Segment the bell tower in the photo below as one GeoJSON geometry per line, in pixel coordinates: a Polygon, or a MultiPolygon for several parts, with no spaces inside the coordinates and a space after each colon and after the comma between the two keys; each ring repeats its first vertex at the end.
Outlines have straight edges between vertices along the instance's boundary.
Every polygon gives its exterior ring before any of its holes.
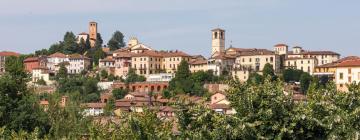
{"type": "Polygon", "coordinates": [[[225,30],[218,28],[211,30],[212,32],[212,54],[211,54],[212,56],[217,53],[221,53],[225,51],[225,30]]]}
{"type": "Polygon", "coordinates": [[[91,46],[92,47],[96,46],[95,45],[95,44],[97,37],[97,32],[98,34],[97,29],[97,23],[95,22],[90,22],[89,25],[89,36],[90,40],[89,38],[91,46]]]}

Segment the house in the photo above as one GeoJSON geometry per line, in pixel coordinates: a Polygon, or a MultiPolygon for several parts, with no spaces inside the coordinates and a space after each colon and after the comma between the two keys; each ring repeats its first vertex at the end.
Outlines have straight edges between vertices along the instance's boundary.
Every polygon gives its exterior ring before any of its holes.
{"type": "Polygon", "coordinates": [[[322,65],[316,66],[314,71],[314,75],[318,77],[325,76],[329,77],[330,80],[335,80],[336,66],[340,63],[345,61],[352,60],[360,59],[360,57],[354,56],[349,56],[338,60],[331,63],[326,64],[322,65]]]}
{"type": "Polygon", "coordinates": [[[70,64],[69,66],[68,73],[73,74],[79,74],[83,71],[85,71],[89,69],[91,65],[90,64],[90,58],[87,57],[79,54],[71,54],[73,55],[69,55],[69,64],[70,64]]]}
{"type": "Polygon", "coordinates": [[[353,83],[359,83],[360,81],[360,59],[353,59],[355,60],[350,60],[344,61],[336,65],[335,82],[336,85],[338,90],[343,91],[348,91],[347,85],[353,83]]]}
{"type": "Polygon", "coordinates": [[[25,71],[30,73],[31,71],[32,73],[33,68],[44,67],[46,67],[47,63],[47,57],[45,56],[40,56],[38,57],[32,57],[26,58],[23,62],[25,67],[25,71]]]}
{"type": "Polygon", "coordinates": [[[157,106],[163,106],[168,102],[162,102],[165,100],[161,100],[161,96],[153,95],[155,96],[149,96],[149,94],[144,92],[134,92],[127,94],[123,99],[117,100],[116,100],[115,104],[117,112],[116,114],[119,114],[119,112],[143,112],[144,110],[144,108],[149,108],[157,106]]]}
{"type": "Polygon", "coordinates": [[[1,52],[0,53],[0,74],[4,73],[5,71],[5,66],[6,58],[9,57],[13,56],[17,57],[21,55],[20,54],[15,52],[3,51],[1,52]]]}
{"type": "Polygon", "coordinates": [[[41,79],[45,81],[47,85],[51,84],[52,82],[50,80],[50,76],[49,69],[46,67],[34,67],[32,70],[32,82],[35,83],[39,80],[41,80],[41,79]]]}
{"type": "Polygon", "coordinates": [[[59,52],[52,54],[47,57],[47,66],[51,72],[56,73],[59,68],[61,64],[65,64],[69,61],[68,57],[64,54],[59,52]]]}
{"type": "Polygon", "coordinates": [[[229,115],[234,114],[236,113],[235,109],[234,109],[230,107],[230,103],[227,99],[225,94],[220,93],[216,93],[211,96],[211,102],[210,100],[209,108],[215,111],[216,112],[223,114],[229,115]]]}
{"type": "Polygon", "coordinates": [[[82,105],[85,107],[84,111],[84,115],[87,116],[98,116],[103,114],[104,112],[104,108],[106,105],[106,103],[86,103],[82,105]]]}
{"type": "Polygon", "coordinates": [[[45,110],[43,111],[47,111],[49,107],[49,102],[46,100],[41,100],[39,103],[39,105],[45,110]]]}

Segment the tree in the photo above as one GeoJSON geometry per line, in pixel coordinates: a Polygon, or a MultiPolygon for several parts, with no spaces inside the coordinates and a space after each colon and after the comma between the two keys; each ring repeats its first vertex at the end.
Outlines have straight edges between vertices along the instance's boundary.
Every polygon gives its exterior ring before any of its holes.
{"type": "Polygon", "coordinates": [[[48,55],[49,53],[47,49],[40,49],[42,50],[35,51],[35,55],[38,56],[44,55],[48,55]]]}
{"type": "Polygon", "coordinates": [[[87,50],[87,45],[84,39],[82,38],[81,38],[78,47],[79,45],[77,53],[78,52],[80,54],[84,54],[87,50]]]}
{"type": "Polygon", "coordinates": [[[250,74],[247,81],[248,83],[259,84],[263,82],[264,78],[263,76],[255,72],[251,73],[250,74]]]}
{"type": "Polygon", "coordinates": [[[49,125],[48,126],[46,115],[40,107],[33,93],[30,92],[26,87],[26,74],[24,71],[24,67],[22,63],[22,59],[15,57],[7,57],[5,64],[6,73],[0,77],[0,127],[5,126],[7,130],[12,131],[18,132],[22,130],[29,132],[33,132],[37,126],[42,133],[46,133],[48,131],[49,125]]]}
{"type": "Polygon", "coordinates": [[[304,71],[295,69],[289,68],[291,69],[285,69],[283,72],[283,78],[285,82],[298,81],[300,80],[300,76],[301,76],[303,72],[304,71]]]}
{"type": "Polygon", "coordinates": [[[266,77],[270,76],[273,81],[274,79],[275,81],[276,77],[273,67],[270,63],[266,63],[263,69],[263,76],[266,77]]]}
{"type": "Polygon", "coordinates": [[[56,76],[57,78],[58,79],[63,78],[67,78],[68,73],[67,70],[67,69],[64,64],[60,64],[60,67],[58,72],[56,76]]]}
{"type": "Polygon", "coordinates": [[[49,54],[53,54],[54,53],[59,52],[63,53],[64,52],[63,43],[61,42],[53,44],[52,44],[49,49],[49,51],[48,49],[49,54]]]}
{"type": "Polygon", "coordinates": [[[113,112],[115,108],[115,99],[114,98],[110,98],[106,104],[104,108],[104,115],[108,116],[113,115],[113,112]]]}
{"type": "Polygon", "coordinates": [[[303,93],[306,93],[308,89],[312,78],[309,73],[304,72],[304,73],[301,74],[300,79],[300,86],[303,93]]]}
{"type": "Polygon", "coordinates": [[[129,91],[126,89],[113,89],[112,92],[113,99],[114,97],[116,100],[121,99],[125,97],[125,95],[127,95],[129,91]]]}
{"type": "Polygon", "coordinates": [[[99,49],[100,48],[101,49],[102,48],[103,40],[100,33],[97,33],[97,34],[96,38],[97,36],[95,44],[95,48],[99,49]]]}
{"type": "Polygon", "coordinates": [[[76,41],[76,36],[71,32],[66,32],[64,36],[63,42],[64,48],[64,53],[66,54],[70,54],[77,53],[78,47],[78,45],[76,41]]]}
{"type": "Polygon", "coordinates": [[[134,69],[130,69],[126,77],[125,82],[125,83],[129,84],[130,83],[138,82],[142,82],[146,80],[147,79],[143,76],[136,74],[134,69]]]}
{"type": "Polygon", "coordinates": [[[191,93],[192,89],[192,88],[194,84],[193,80],[190,78],[191,74],[190,72],[188,63],[186,61],[182,60],[180,63],[179,67],[178,65],[178,70],[176,71],[175,76],[169,83],[169,90],[175,93],[176,94],[182,94],[191,93]]]}
{"type": "Polygon", "coordinates": [[[108,72],[107,71],[103,69],[102,71],[101,69],[101,78],[103,79],[107,79],[108,77],[108,72]]]}
{"type": "Polygon", "coordinates": [[[46,85],[46,81],[42,78],[40,79],[35,82],[39,85],[46,85]]]}
{"type": "Polygon", "coordinates": [[[112,37],[108,42],[108,47],[109,47],[111,51],[119,49],[124,47],[125,45],[124,39],[124,35],[119,31],[115,31],[112,37]]]}

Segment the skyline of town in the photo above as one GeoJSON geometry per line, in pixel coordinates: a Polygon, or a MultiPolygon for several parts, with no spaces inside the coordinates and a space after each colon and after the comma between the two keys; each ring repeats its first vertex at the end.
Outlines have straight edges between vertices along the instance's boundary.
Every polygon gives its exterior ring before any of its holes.
{"type": "Polygon", "coordinates": [[[159,1],[138,5],[142,2],[132,1],[117,2],[111,4],[105,3],[101,4],[97,1],[88,2],[89,6],[100,5],[91,11],[77,6],[80,2],[72,2],[68,6],[62,2],[49,3],[44,1],[48,7],[37,7],[38,2],[33,2],[21,4],[19,10],[8,9],[17,2],[1,2],[1,19],[0,28],[3,32],[2,39],[7,40],[0,48],[2,50],[14,51],[22,53],[32,53],[36,50],[46,48],[62,39],[65,31],[71,31],[76,34],[87,30],[87,22],[92,20],[99,23],[99,32],[103,35],[104,43],[108,41],[114,31],[118,30],[124,33],[126,42],[132,36],[137,37],[143,43],[148,45],[157,50],[181,50],[193,55],[200,54],[209,57],[210,53],[211,39],[209,35],[211,29],[218,27],[225,29],[227,34],[226,47],[232,46],[240,48],[262,48],[272,50],[273,46],[279,43],[284,43],[290,46],[301,46],[310,50],[329,50],[340,53],[342,57],[353,55],[360,55],[358,51],[354,51],[359,44],[356,39],[360,32],[358,17],[355,6],[357,2],[339,3],[328,2],[322,6],[324,1],[316,2],[281,2],[274,0],[270,2],[245,2],[229,1],[221,3],[212,3],[199,7],[206,1],[198,1],[187,7],[186,2],[174,1],[181,8],[168,8],[175,5],[169,2],[159,1]],[[139,8],[126,8],[137,4],[139,8]],[[306,8],[308,11],[298,11],[297,9],[306,8]],[[62,7],[66,10],[59,10],[54,7],[62,7]],[[16,41],[21,37],[23,41],[16,41]]]}

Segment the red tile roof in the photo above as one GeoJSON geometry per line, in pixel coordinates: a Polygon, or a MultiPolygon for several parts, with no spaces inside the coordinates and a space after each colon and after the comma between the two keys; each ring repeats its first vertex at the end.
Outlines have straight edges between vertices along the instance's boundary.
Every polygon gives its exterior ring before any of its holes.
{"type": "Polygon", "coordinates": [[[37,57],[29,57],[25,59],[24,62],[28,62],[39,61],[39,58],[37,57]]]}
{"type": "Polygon", "coordinates": [[[55,53],[48,56],[54,58],[55,57],[62,58],[66,58],[66,55],[62,53],[58,52],[55,53]]]}
{"type": "Polygon", "coordinates": [[[0,51],[0,56],[20,56],[20,54],[15,52],[6,51],[2,51],[1,53],[0,51]]]}
{"type": "Polygon", "coordinates": [[[286,44],[281,43],[279,44],[273,45],[276,47],[289,46],[286,44]]]}
{"type": "Polygon", "coordinates": [[[106,103],[85,103],[84,105],[88,108],[100,108],[100,109],[105,107],[106,103]]]}
{"type": "Polygon", "coordinates": [[[360,67],[360,59],[355,59],[357,60],[352,60],[344,61],[336,65],[336,67],[360,67]]]}

